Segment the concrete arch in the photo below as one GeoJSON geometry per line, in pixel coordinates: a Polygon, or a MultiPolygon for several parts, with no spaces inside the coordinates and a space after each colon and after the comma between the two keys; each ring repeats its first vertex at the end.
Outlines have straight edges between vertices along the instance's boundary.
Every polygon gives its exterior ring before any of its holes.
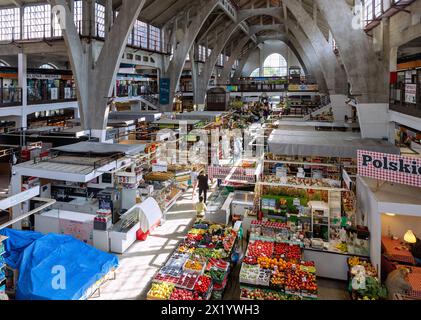
{"type": "Polygon", "coordinates": [[[389,103],[388,90],[388,66],[380,61],[375,52],[372,44],[362,28],[353,28],[355,18],[349,5],[346,0],[336,0],[333,2],[330,0],[314,0],[328,24],[331,31],[335,39],[344,65],[347,72],[352,92],[356,97],[359,103],[389,103]]]}
{"type": "Polygon", "coordinates": [[[282,8],[258,8],[256,9],[249,9],[241,10],[237,12],[237,21],[231,23],[225,28],[226,32],[225,32],[223,37],[218,38],[217,42],[213,49],[210,57],[208,57],[203,69],[204,70],[197,82],[197,87],[194,94],[195,98],[195,102],[198,104],[204,104],[206,97],[207,87],[211,78],[214,69],[218,58],[224,49],[229,40],[235,32],[240,25],[242,23],[246,20],[253,17],[265,15],[271,16],[279,21],[281,20],[282,8]]]}
{"type": "Polygon", "coordinates": [[[237,42],[235,49],[231,54],[230,59],[225,63],[221,78],[221,83],[225,83],[228,82],[230,73],[235,62],[242,51],[244,47],[252,36],[262,31],[278,31],[282,25],[279,24],[274,24],[270,25],[265,25],[251,26],[249,29],[249,35],[245,36],[237,42]]]}
{"type": "Polygon", "coordinates": [[[208,1],[199,3],[197,7],[196,7],[198,11],[192,22],[185,28],[183,40],[174,51],[174,55],[167,69],[164,73],[166,78],[170,78],[170,83],[169,104],[163,105],[160,106],[162,111],[172,111],[173,100],[175,96],[176,89],[178,85],[185,63],[186,57],[189,53],[195,41],[208,18],[219,4],[220,0],[210,0],[208,1]]]}
{"type": "Polygon", "coordinates": [[[338,60],[333,51],[331,46],[328,42],[311,16],[307,12],[300,3],[294,0],[284,0],[283,2],[287,8],[294,16],[309,40],[318,58],[330,93],[333,94],[347,94],[347,76],[346,74],[339,64],[338,60]]]}

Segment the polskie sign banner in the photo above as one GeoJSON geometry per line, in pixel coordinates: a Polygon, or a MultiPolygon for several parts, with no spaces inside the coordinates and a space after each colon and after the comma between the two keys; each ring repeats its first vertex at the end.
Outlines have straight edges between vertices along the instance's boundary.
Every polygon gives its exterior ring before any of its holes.
{"type": "Polygon", "coordinates": [[[358,150],[358,175],[385,181],[408,185],[417,187],[421,187],[421,159],[412,157],[408,157],[392,154],[388,154],[368,151],[358,150]]]}

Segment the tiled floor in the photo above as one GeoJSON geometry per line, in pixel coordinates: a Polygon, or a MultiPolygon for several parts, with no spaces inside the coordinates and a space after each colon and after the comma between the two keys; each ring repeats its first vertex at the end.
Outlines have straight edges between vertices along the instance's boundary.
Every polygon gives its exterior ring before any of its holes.
{"type": "MultiPolygon", "coordinates": [[[[117,272],[116,280],[108,281],[101,289],[101,297],[92,297],[92,300],[144,300],[150,287],[150,283],[155,273],[165,262],[169,257],[179,242],[185,235],[190,228],[195,218],[195,213],[191,197],[191,193],[186,193],[174,206],[167,215],[167,220],[165,224],[155,230],[153,234],[145,242],[137,242],[125,253],[119,256],[120,262],[120,266],[117,272]]],[[[319,279],[319,300],[345,300],[349,299],[346,289],[345,283],[333,281],[325,279],[319,279]]],[[[240,267],[239,266],[232,272],[231,279],[226,290],[225,299],[230,300],[239,300],[240,292],[238,277],[240,267]]]]}

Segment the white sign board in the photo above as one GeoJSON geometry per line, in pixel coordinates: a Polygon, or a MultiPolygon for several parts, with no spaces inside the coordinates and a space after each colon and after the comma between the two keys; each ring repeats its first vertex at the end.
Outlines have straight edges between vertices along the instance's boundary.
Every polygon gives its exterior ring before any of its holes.
{"type": "Polygon", "coordinates": [[[405,87],[405,102],[408,103],[412,104],[416,104],[416,97],[417,85],[415,84],[406,84],[405,87]]]}
{"type": "Polygon", "coordinates": [[[51,100],[57,100],[58,98],[58,88],[51,88],[51,100]]]}
{"type": "Polygon", "coordinates": [[[40,186],[37,186],[30,189],[2,200],[0,202],[0,209],[2,210],[6,210],[17,205],[21,203],[29,200],[40,195],[40,186]]]}

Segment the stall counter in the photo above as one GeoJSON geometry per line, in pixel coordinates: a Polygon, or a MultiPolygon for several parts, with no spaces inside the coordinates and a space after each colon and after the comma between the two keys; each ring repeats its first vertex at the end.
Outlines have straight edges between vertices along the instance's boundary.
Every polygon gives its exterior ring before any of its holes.
{"type": "MultiPolygon", "coordinates": [[[[348,258],[360,255],[337,252],[331,251],[312,248],[304,248],[304,261],[314,261],[317,267],[317,276],[319,277],[347,281],[348,279],[348,258]]],[[[360,256],[365,258],[365,256],[360,256]]]]}
{"type": "Polygon", "coordinates": [[[52,209],[39,215],[35,215],[35,230],[44,234],[54,233],[70,235],[86,243],[91,244],[93,243],[93,223],[96,215],[62,210],[52,209]]]}

